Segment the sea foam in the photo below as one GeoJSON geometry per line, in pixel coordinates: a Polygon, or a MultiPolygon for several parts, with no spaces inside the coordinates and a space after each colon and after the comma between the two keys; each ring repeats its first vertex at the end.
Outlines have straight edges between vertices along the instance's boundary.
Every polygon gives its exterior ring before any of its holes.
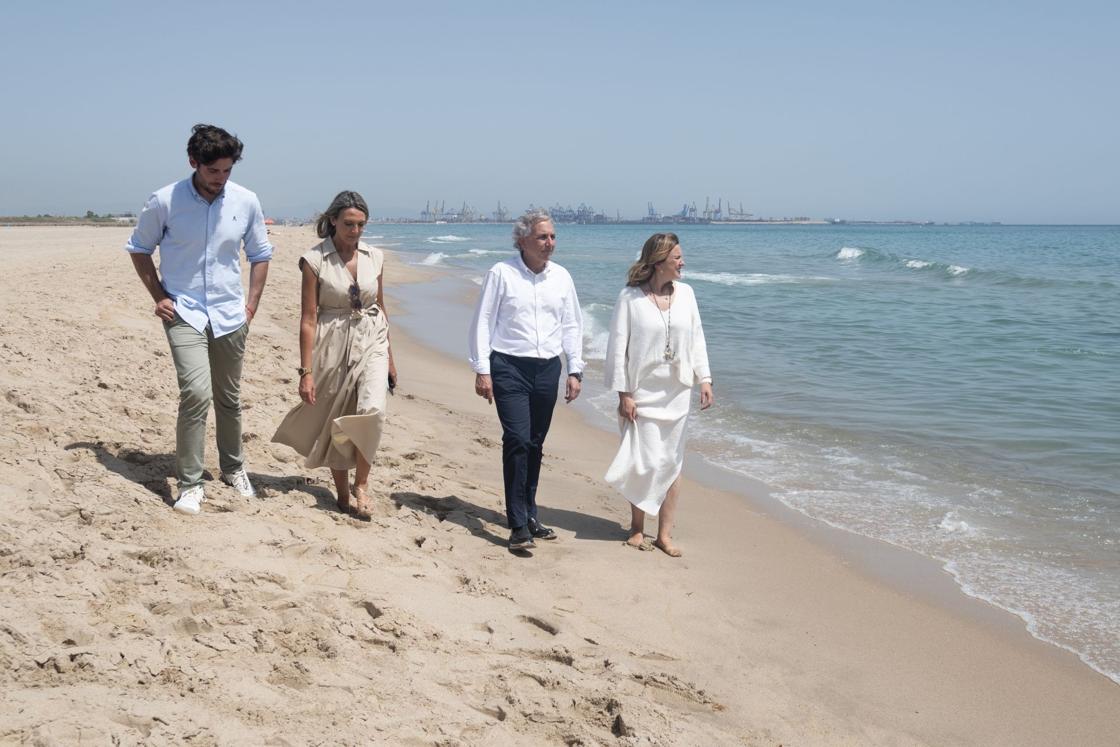
{"type": "Polygon", "coordinates": [[[438,244],[447,243],[451,243],[467,241],[471,241],[471,238],[454,235],[445,235],[429,237],[424,240],[428,243],[434,243],[438,244]]]}
{"type": "Polygon", "coordinates": [[[940,530],[949,534],[966,535],[975,536],[976,530],[964,520],[960,519],[956,511],[950,511],[942,516],[938,526],[940,530]]]}
{"type": "Polygon", "coordinates": [[[609,333],[609,321],[613,308],[608,304],[592,303],[582,306],[584,325],[584,359],[589,360],[605,360],[609,333]]]}
{"type": "Polygon", "coordinates": [[[685,277],[686,280],[696,280],[714,283],[727,286],[742,286],[776,284],[788,284],[830,282],[832,278],[817,276],[802,276],[758,273],[740,274],[721,272],[714,273],[694,272],[688,272],[685,277]]]}

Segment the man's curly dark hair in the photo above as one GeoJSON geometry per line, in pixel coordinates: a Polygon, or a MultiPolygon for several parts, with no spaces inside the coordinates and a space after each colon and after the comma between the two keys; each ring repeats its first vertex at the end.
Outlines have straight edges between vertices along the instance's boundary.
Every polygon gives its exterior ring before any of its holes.
{"type": "Polygon", "coordinates": [[[192,129],[192,134],[187,145],[187,152],[189,157],[199,164],[207,165],[223,158],[231,158],[235,164],[241,159],[243,144],[238,138],[219,127],[207,124],[196,124],[192,129]]]}

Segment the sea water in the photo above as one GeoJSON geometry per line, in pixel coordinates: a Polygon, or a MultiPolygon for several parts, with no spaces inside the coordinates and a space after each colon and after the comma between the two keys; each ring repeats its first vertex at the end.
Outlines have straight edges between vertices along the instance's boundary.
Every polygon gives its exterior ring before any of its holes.
{"type": "MultiPolygon", "coordinates": [[[[584,390],[602,424],[614,427],[615,396],[599,383],[612,305],[645,239],[656,230],[678,233],[685,258],[684,280],[695,289],[706,333],[718,405],[690,422],[690,448],[714,463],[767,483],[778,501],[830,525],[916,551],[939,561],[965,591],[1021,616],[1034,635],[1075,652],[1089,665],[1120,683],[1120,227],[988,226],[559,225],[557,260],[575,279],[585,319],[585,357],[590,365],[584,390]]],[[[479,283],[488,266],[512,253],[509,224],[371,225],[369,242],[400,252],[409,263],[446,266],[465,282],[479,283]]]]}

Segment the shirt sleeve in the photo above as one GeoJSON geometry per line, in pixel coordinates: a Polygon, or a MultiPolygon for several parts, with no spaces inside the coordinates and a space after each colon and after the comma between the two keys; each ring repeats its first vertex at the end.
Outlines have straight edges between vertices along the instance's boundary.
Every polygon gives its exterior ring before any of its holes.
{"type": "Polygon", "coordinates": [[[469,332],[469,361],[473,370],[478,374],[489,375],[490,367],[491,338],[496,320],[496,312],[500,297],[501,279],[496,268],[492,268],[485,277],[469,332]]]}
{"type": "Polygon", "coordinates": [[[165,222],[165,217],[157,195],[152,193],[141,212],[137,224],[124,249],[130,253],[152,255],[163,237],[165,222]]]}
{"type": "Polygon", "coordinates": [[[566,356],[568,373],[582,373],[585,364],[582,358],[583,328],[582,312],[579,304],[578,295],[574,285],[569,278],[569,289],[564,302],[561,321],[561,334],[562,348],[566,356]]]}
{"type": "Polygon", "coordinates": [[[705,337],[698,307],[694,294],[692,294],[692,331],[691,356],[695,381],[700,382],[711,382],[711,376],[705,337]]]}
{"type": "Polygon", "coordinates": [[[321,277],[321,273],[323,261],[323,256],[317,245],[303,254],[298,261],[298,266],[301,272],[306,263],[316,277],[321,277]]]}
{"type": "Polygon", "coordinates": [[[259,202],[254,199],[249,225],[243,238],[245,255],[251,264],[268,261],[272,258],[273,248],[268,238],[267,227],[264,222],[264,214],[259,202]]]}
{"type": "Polygon", "coordinates": [[[630,338],[630,306],[624,292],[619,296],[613,311],[609,329],[606,357],[604,362],[606,387],[609,391],[624,392],[632,392],[633,388],[628,379],[628,357],[630,338]]]}

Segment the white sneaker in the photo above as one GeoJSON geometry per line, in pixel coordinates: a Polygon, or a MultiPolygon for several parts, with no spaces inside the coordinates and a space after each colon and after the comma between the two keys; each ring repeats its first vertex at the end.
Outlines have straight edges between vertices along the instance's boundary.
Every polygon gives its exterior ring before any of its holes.
{"type": "Polygon", "coordinates": [[[252,485],[244,468],[240,468],[231,474],[222,473],[220,477],[222,482],[234,488],[242,497],[251,498],[256,497],[256,492],[252,485]]]}
{"type": "Polygon", "coordinates": [[[205,499],[203,485],[196,485],[180,492],[179,498],[175,503],[173,507],[174,510],[184,514],[195,515],[199,514],[201,510],[201,504],[205,499]]]}

